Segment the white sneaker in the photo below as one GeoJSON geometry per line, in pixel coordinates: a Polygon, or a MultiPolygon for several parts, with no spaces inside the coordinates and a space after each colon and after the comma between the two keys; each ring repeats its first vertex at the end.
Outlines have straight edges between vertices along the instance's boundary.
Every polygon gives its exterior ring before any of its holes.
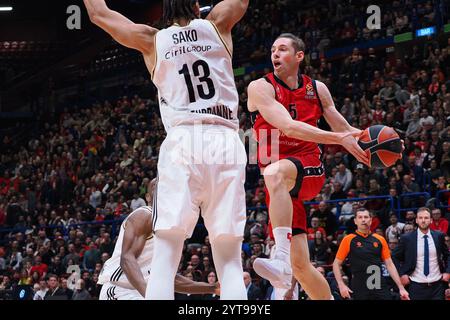
{"type": "Polygon", "coordinates": [[[287,289],[291,287],[292,274],[292,270],[289,264],[284,261],[277,259],[270,259],[256,258],[253,264],[253,267],[256,273],[260,276],[270,281],[271,285],[276,288],[287,289]]]}

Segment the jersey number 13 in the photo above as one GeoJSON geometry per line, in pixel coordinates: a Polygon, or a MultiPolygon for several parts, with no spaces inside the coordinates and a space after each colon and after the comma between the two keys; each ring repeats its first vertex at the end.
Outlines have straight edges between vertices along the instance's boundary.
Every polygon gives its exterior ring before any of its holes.
{"type": "MultiPolygon", "coordinates": [[[[213,81],[210,77],[210,72],[209,65],[203,60],[198,60],[193,63],[192,67],[193,75],[198,78],[198,80],[201,84],[196,86],[198,93],[198,97],[205,100],[210,99],[215,96],[215,90],[213,81]],[[207,87],[206,93],[204,89],[203,83],[206,83],[207,87]]],[[[189,99],[190,103],[196,102],[196,96],[192,80],[190,71],[187,64],[184,64],[181,70],[179,70],[179,74],[185,75],[184,76],[189,95],[189,99]]]]}

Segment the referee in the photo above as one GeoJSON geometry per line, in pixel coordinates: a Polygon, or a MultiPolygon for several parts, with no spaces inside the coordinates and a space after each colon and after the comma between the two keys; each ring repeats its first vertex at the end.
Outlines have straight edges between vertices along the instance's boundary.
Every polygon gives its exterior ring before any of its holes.
{"type": "Polygon", "coordinates": [[[401,283],[398,273],[395,266],[392,261],[389,249],[385,239],[381,236],[370,232],[370,227],[372,219],[367,209],[362,208],[357,211],[354,219],[357,229],[354,234],[350,234],[343,238],[333,263],[333,271],[339,287],[340,293],[343,298],[350,298],[352,292],[354,300],[392,300],[387,284],[382,275],[382,264],[384,263],[391,277],[399,288],[400,296],[402,300],[409,300],[409,295],[401,283]],[[346,286],[342,279],[341,266],[347,257],[349,257],[350,267],[352,275],[351,290],[346,286]]]}

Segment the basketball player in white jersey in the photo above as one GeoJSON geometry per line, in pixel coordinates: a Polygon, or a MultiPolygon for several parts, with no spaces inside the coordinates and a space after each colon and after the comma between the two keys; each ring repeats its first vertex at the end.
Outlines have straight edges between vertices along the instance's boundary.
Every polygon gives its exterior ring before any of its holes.
{"type": "MultiPolygon", "coordinates": [[[[106,261],[99,277],[98,284],[103,284],[99,299],[102,300],[143,300],[145,296],[146,286],[150,273],[150,267],[153,255],[153,245],[152,208],[149,206],[144,206],[133,211],[122,223],[117,241],[111,258],[106,261]]],[[[220,295],[218,283],[215,285],[200,282],[196,282],[180,275],[176,275],[175,280],[175,291],[180,293],[195,294],[215,294],[220,295]]],[[[152,202],[155,180],[149,184],[148,192],[146,198],[148,204],[152,202]]]]}
{"type": "Polygon", "coordinates": [[[167,28],[160,30],[141,24],[136,24],[117,12],[109,9],[103,0],[84,0],[91,21],[107,32],[122,45],[139,50],[143,54],[144,60],[158,91],[162,120],[168,135],[161,146],[158,164],[158,182],[154,202],[154,226],[155,234],[154,257],[146,292],[146,299],[174,299],[174,288],[173,283],[185,239],[191,236],[201,211],[209,235],[218,278],[221,285],[221,299],[247,299],[240,256],[246,217],[244,181],[245,177],[246,153],[238,134],[238,94],[235,86],[232,65],[232,28],[245,14],[249,0],[223,0],[214,7],[205,20],[199,19],[199,3],[194,0],[163,0],[163,16],[167,28]]]}

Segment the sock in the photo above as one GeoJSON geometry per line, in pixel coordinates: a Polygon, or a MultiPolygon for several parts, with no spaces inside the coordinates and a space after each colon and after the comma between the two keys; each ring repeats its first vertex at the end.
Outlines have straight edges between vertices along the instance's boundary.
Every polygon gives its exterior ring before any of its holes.
{"type": "Polygon", "coordinates": [[[288,227],[278,227],[273,229],[274,239],[275,237],[275,243],[276,247],[274,257],[275,259],[279,259],[287,262],[290,263],[290,251],[292,232],[292,228],[288,227]]]}

